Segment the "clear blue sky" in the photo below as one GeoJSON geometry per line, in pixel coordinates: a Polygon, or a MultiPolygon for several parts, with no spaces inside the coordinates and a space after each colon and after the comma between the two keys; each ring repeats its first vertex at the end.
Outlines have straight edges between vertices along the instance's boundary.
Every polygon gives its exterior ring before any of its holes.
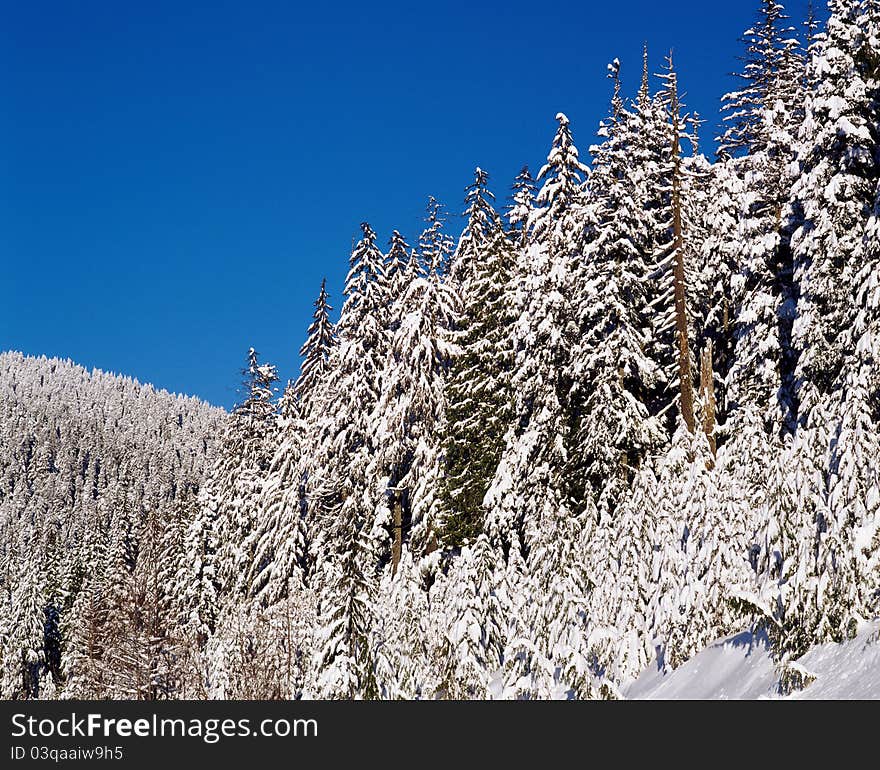
{"type": "MultiPolygon", "coordinates": [[[[619,56],[630,96],[638,86],[642,41],[650,43],[652,71],[659,71],[665,51],[673,47],[688,106],[713,120],[741,50],[736,40],[753,19],[758,0],[719,3],[702,0],[620,0],[616,2],[316,2],[78,2],[3,2],[0,37],[0,348],[65,357],[231,407],[246,351],[252,344],[287,377],[294,376],[314,296],[325,274],[337,309],[351,243],[361,221],[370,221],[384,243],[395,226],[415,243],[427,195],[435,195],[457,214],[475,164],[487,169],[500,199],[524,162],[537,170],[546,155],[560,109],[569,115],[577,144],[585,156],[610,97],[605,64],[619,56]]],[[[793,0],[785,5],[799,23],[807,0],[793,0]]]]}

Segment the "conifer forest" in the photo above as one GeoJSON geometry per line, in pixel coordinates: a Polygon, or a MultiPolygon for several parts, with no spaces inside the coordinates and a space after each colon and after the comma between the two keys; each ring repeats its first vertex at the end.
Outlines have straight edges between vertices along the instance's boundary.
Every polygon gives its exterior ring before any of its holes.
{"type": "Polygon", "coordinates": [[[451,232],[444,203],[428,198],[422,233],[380,235],[363,222],[340,297],[321,284],[302,348],[300,376],[285,384],[255,350],[243,351],[244,390],[232,412],[64,360],[0,353],[0,696],[4,699],[615,699],[646,669],[675,669],[715,640],[750,629],[764,634],[781,668],[820,643],[846,641],[880,614],[880,5],[876,0],[831,0],[821,18],[792,19],[777,0],[755,0],[755,24],[745,32],[737,90],[723,96],[719,150],[683,102],[687,76],[669,55],[645,47],[644,61],[608,64],[608,112],[592,126],[573,126],[563,112],[548,120],[546,165],[500,182],[478,167],[464,190],[464,230],[451,232]],[[621,66],[644,72],[637,94],[622,92],[621,66]]]}

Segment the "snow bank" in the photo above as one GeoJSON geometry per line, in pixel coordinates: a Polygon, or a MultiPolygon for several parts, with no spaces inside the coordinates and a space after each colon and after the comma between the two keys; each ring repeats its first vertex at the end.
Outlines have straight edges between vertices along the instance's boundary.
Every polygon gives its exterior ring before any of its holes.
{"type": "Polygon", "coordinates": [[[842,644],[827,644],[814,647],[798,661],[816,680],[801,692],[795,693],[790,697],[798,699],[880,699],[880,621],[869,625],[852,640],[842,644]]]}
{"type": "MultiPolygon", "coordinates": [[[[779,671],[770,653],[767,638],[745,632],[713,643],[675,670],[667,673],[648,668],[625,691],[626,697],[632,699],[750,699],[781,698],[779,687],[779,671]]],[[[856,638],[841,644],[826,644],[815,647],[797,661],[797,669],[806,673],[811,681],[805,688],[787,697],[794,699],[880,699],[880,620],[865,625],[856,638]]]]}

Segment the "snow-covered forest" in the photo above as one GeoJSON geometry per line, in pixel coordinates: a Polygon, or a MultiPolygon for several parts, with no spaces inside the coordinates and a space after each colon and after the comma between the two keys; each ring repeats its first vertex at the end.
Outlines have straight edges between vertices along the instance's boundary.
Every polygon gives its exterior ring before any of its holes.
{"type": "Polygon", "coordinates": [[[746,33],[738,90],[721,98],[724,130],[710,159],[702,120],[681,103],[685,73],[646,49],[638,93],[622,93],[619,60],[608,66],[609,107],[592,145],[579,152],[570,120],[559,112],[546,163],[534,175],[524,167],[507,196],[478,167],[464,197],[465,226],[457,241],[448,230],[444,206],[429,198],[423,233],[381,240],[366,222],[354,248],[337,318],[322,284],[302,351],[301,375],[283,386],[274,367],[248,352],[244,397],[232,413],[60,361],[0,356],[0,633],[4,698],[618,698],[645,667],[675,668],[718,638],[748,629],[767,636],[780,667],[819,643],[851,639],[880,613],[880,6],[876,0],[831,0],[824,19],[791,20],[776,0],[757,0],[755,23],[746,33]]]}
{"type": "Polygon", "coordinates": [[[70,362],[5,353],[0,354],[0,639],[3,644],[1,698],[77,696],[112,694],[122,698],[169,693],[161,679],[166,652],[164,637],[173,633],[164,623],[164,587],[177,571],[184,525],[196,516],[200,490],[225,413],[196,399],[169,395],[129,379],[86,370],[70,362]]]}

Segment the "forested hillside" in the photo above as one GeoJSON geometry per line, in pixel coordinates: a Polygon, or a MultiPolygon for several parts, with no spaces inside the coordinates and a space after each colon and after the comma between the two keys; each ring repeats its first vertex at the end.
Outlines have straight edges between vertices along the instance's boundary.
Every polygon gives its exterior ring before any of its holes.
{"type": "Polygon", "coordinates": [[[182,527],[191,519],[224,412],[193,398],[175,396],[126,378],[84,369],[68,361],[1,353],[0,358],[0,637],[3,667],[0,697],[157,697],[175,692],[171,678],[175,627],[166,621],[169,581],[180,566],[182,527]]]}
{"type": "Polygon", "coordinates": [[[276,369],[249,351],[245,397],[227,418],[204,487],[195,494],[217,414],[196,402],[153,400],[163,417],[117,406],[100,411],[105,439],[68,438],[64,423],[87,420],[95,396],[61,404],[38,377],[51,363],[4,357],[5,380],[28,379],[28,399],[4,384],[2,438],[33,434],[32,450],[3,451],[4,693],[8,696],[271,698],[618,698],[645,666],[676,667],[713,640],[750,627],[767,634],[781,663],[800,656],[815,643],[848,639],[880,612],[880,11],[876,0],[830,0],[828,21],[795,24],[776,0],[760,0],[755,25],[747,31],[739,90],[722,97],[725,130],[711,159],[699,119],[682,104],[683,87],[671,56],[657,69],[646,49],[640,89],[624,96],[617,59],[608,68],[610,104],[589,154],[579,151],[569,119],[559,112],[545,166],[518,174],[506,203],[494,196],[488,172],[478,167],[465,193],[465,228],[456,241],[447,230],[443,205],[429,199],[424,229],[413,241],[394,230],[386,247],[367,222],[351,255],[338,320],[322,284],[296,379],[280,389],[276,369]],[[94,470],[82,453],[105,451],[108,419],[122,436],[140,435],[139,449],[94,470]],[[57,483],[49,483],[53,441],[71,457],[57,483]]]}

